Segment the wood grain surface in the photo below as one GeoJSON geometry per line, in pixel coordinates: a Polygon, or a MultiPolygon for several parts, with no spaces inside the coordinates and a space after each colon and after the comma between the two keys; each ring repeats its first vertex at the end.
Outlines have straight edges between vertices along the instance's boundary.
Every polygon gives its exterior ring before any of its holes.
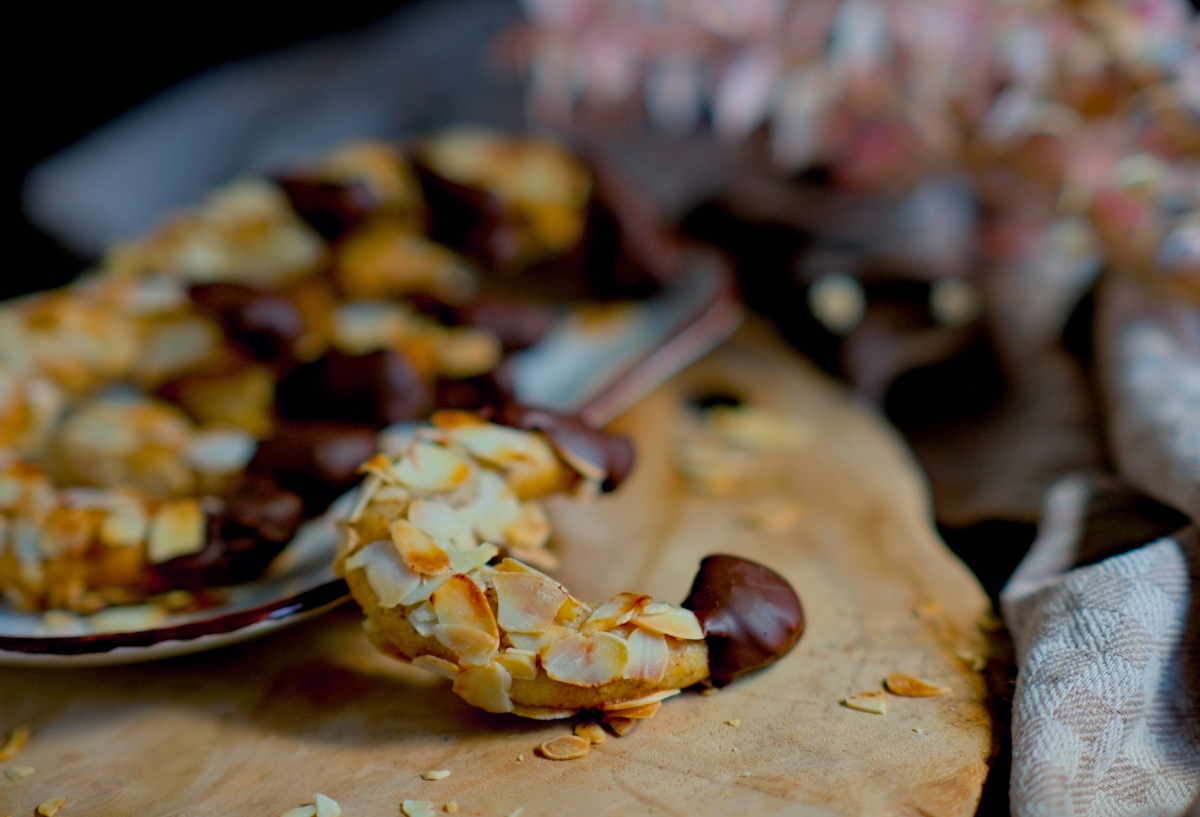
{"type": "Polygon", "coordinates": [[[989,604],[974,579],[933,534],[926,489],[905,449],[885,424],[754,326],[642,402],[616,424],[636,438],[640,459],[634,476],[618,493],[587,506],[557,500],[553,507],[564,565],[559,575],[575,594],[595,602],[627,589],[675,601],[685,596],[700,557],[716,551],[741,554],[768,564],[793,581],[806,607],[809,629],[797,649],[779,664],[709,696],[685,691],[625,738],[611,736],[583,759],[554,763],[535,754],[539,742],[571,732],[572,722],[533,722],[476,712],[451,693],[447,681],[375,654],[361,635],[358,612],[349,606],[264,639],[197,655],[140,665],[87,669],[0,669],[0,730],[28,724],[32,738],[13,761],[37,770],[21,781],[0,777],[0,815],[29,815],[49,796],[68,796],[59,816],[278,815],[323,793],[340,802],[345,817],[398,816],[403,799],[457,802],[459,815],[543,817],[554,815],[966,815],[974,812],[996,743],[984,676],[970,665],[972,657],[986,657],[989,639],[979,626],[989,604]],[[751,453],[747,481],[722,495],[687,491],[676,467],[683,439],[696,430],[697,416],[688,399],[712,392],[732,393],[785,419],[798,431],[794,444],[751,453]],[[848,694],[875,689],[894,671],[947,685],[950,693],[930,698],[888,697],[888,714],[868,714],[840,704],[848,694]],[[780,500],[795,520],[766,531],[748,523],[764,498],[780,500]],[[421,780],[422,771],[449,769],[441,781],[421,780]]]}

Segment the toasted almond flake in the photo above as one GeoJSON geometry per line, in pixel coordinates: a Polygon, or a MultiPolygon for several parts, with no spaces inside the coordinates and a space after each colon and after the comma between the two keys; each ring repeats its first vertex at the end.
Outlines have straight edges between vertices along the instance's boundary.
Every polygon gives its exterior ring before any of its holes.
{"type": "Polygon", "coordinates": [[[339,804],[331,798],[321,793],[314,794],[314,802],[316,817],[340,817],[342,810],[339,804]]]}
{"type": "Polygon", "coordinates": [[[430,770],[421,774],[422,779],[429,781],[439,781],[444,779],[452,773],[448,770],[430,770]]]}
{"type": "Polygon", "coordinates": [[[685,640],[700,640],[704,638],[703,630],[698,620],[692,611],[679,607],[672,607],[668,611],[637,615],[633,620],[637,626],[669,636],[685,640]]]}
{"type": "Polygon", "coordinates": [[[596,608],[579,629],[582,634],[587,634],[610,630],[627,622],[640,612],[651,600],[650,596],[628,593],[621,593],[614,597],[608,602],[596,608]]]}
{"type": "Polygon", "coordinates": [[[445,540],[453,540],[467,527],[469,520],[448,504],[439,500],[418,498],[411,503],[407,510],[407,517],[410,522],[429,536],[445,540]]]}
{"type": "Polygon", "coordinates": [[[15,765],[5,769],[5,774],[10,780],[17,781],[23,780],[33,775],[35,771],[34,767],[25,765],[15,765]]]}
{"type": "Polygon", "coordinates": [[[453,691],[470,704],[489,712],[504,713],[513,711],[514,706],[509,696],[512,678],[505,668],[494,662],[464,670],[454,681],[453,691]]]}
{"type": "Polygon", "coordinates": [[[644,719],[652,717],[659,711],[662,705],[661,702],[656,701],[638,706],[618,710],[617,713],[621,718],[630,719],[644,719]]]}
{"type": "Polygon", "coordinates": [[[629,661],[623,677],[634,680],[645,680],[656,684],[664,677],[669,665],[670,651],[664,635],[638,628],[629,633],[626,637],[629,653],[629,661]]]}
{"type": "Polygon", "coordinates": [[[970,650],[957,650],[955,656],[968,667],[974,671],[979,672],[986,668],[987,663],[985,659],[977,653],[970,650]]]}
{"type": "Polygon", "coordinates": [[[454,801],[449,801],[443,806],[443,810],[448,813],[456,813],[458,810],[458,804],[454,801]]]}
{"type": "Polygon", "coordinates": [[[454,574],[432,594],[431,601],[437,614],[439,625],[457,625],[477,629],[496,639],[499,635],[496,619],[484,593],[472,579],[462,574],[454,574]]]}
{"type": "Polygon", "coordinates": [[[409,446],[401,457],[390,469],[401,484],[416,491],[435,493],[448,492],[461,485],[470,477],[471,469],[464,455],[447,447],[418,439],[409,446]]]}
{"type": "Polygon", "coordinates": [[[481,544],[466,550],[452,550],[448,552],[451,570],[455,573],[466,574],[484,566],[499,553],[499,548],[491,544],[481,544]]]}
{"type": "Polygon", "coordinates": [[[100,524],[98,536],[101,543],[112,548],[137,546],[143,542],[149,529],[149,520],[144,509],[132,504],[108,514],[100,524]]]}
{"type": "Polygon", "coordinates": [[[757,407],[744,405],[736,407],[719,406],[707,411],[704,416],[705,430],[724,442],[757,452],[793,450],[807,444],[813,438],[812,427],[802,419],[785,413],[757,407]]]}
{"type": "Polygon", "coordinates": [[[282,814],[281,817],[316,817],[316,806],[310,804],[290,809],[282,814]]]}
{"type": "Polygon", "coordinates": [[[524,760],[524,754],[520,752],[517,757],[518,762],[523,762],[524,760]]]}
{"type": "Polygon", "coordinates": [[[0,762],[5,762],[13,758],[23,747],[26,743],[30,735],[30,729],[26,726],[18,726],[11,730],[8,737],[3,745],[0,745],[0,762]]]}
{"type": "Polygon", "coordinates": [[[197,553],[205,547],[206,518],[199,504],[196,500],[179,500],[164,503],[155,514],[150,524],[148,539],[147,559],[155,565],[178,557],[197,553]]]}
{"type": "Polygon", "coordinates": [[[741,722],[740,719],[728,719],[723,722],[727,725],[734,727],[739,727],[741,722]]]}
{"type": "Polygon", "coordinates": [[[426,533],[406,519],[399,519],[392,523],[390,530],[392,540],[406,567],[415,574],[422,576],[435,576],[450,570],[450,561],[446,552],[426,533]]]}
{"type": "Polygon", "coordinates": [[[530,651],[510,648],[496,656],[495,661],[506,668],[515,680],[534,680],[537,676],[537,654],[530,651]]]}
{"type": "Polygon", "coordinates": [[[636,727],[639,721],[637,719],[625,717],[608,717],[605,722],[613,731],[619,737],[624,737],[633,731],[636,727]]]}
{"type": "Polygon", "coordinates": [[[456,678],[460,673],[459,667],[453,663],[437,656],[425,654],[427,655],[420,655],[412,659],[411,663],[417,667],[437,674],[452,680],[456,678]]]}
{"type": "Polygon", "coordinates": [[[593,745],[599,745],[606,741],[607,736],[600,724],[595,722],[576,725],[574,731],[576,735],[593,745]]]}
{"type": "Polygon", "coordinates": [[[536,550],[544,547],[550,538],[551,526],[545,511],[541,505],[532,501],[521,503],[519,514],[503,527],[504,540],[515,550],[523,551],[536,550]]]}
{"type": "Polygon", "coordinates": [[[514,633],[510,632],[505,635],[513,647],[541,654],[544,648],[558,641],[576,633],[572,629],[556,624],[543,633],[535,634],[514,633]]]}
{"type": "Polygon", "coordinates": [[[495,654],[499,645],[499,639],[473,627],[450,624],[439,624],[434,627],[432,633],[436,640],[455,653],[461,664],[471,667],[478,667],[487,664],[495,654]]]}
{"type": "Polygon", "coordinates": [[[568,595],[561,585],[539,573],[497,572],[491,579],[497,594],[497,619],[499,626],[511,633],[543,633],[551,628],[568,595]]]}
{"type": "Polygon", "coordinates": [[[67,802],[67,796],[58,796],[46,800],[40,803],[36,809],[36,814],[42,817],[54,817],[67,802]]]}
{"type": "Polygon", "coordinates": [[[641,707],[661,701],[679,694],[682,690],[676,689],[659,690],[659,691],[635,698],[622,701],[607,703],[600,705],[601,710],[607,712],[614,712],[641,707]]]}
{"type": "Polygon", "coordinates": [[[541,653],[541,665],[552,679],[577,686],[597,687],[622,677],[628,664],[628,646],[624,640],[609,633],[599,632],[591,635],[573,634],[560,639],[545,647],[541,653]]]}
{"type": "Polygon", "coordinates": [[[402,800],[401,811],[408,817],[435,817],[435,813],[432,801],[424,800],[406,800],[402,800]]]}
{"type": "Polygon", "coordinates": [[[586,740],[576,735],[567,735],[543,742],[538,748],[543,757],[552,760],[572,760],[586,756],[590,751],[591,744],[586,740]]]}
{"type": "Polygon", "coordinates": [[[907,697],[928,697],[940,695],[949,692],[949,688],[915,677],[897,673],[893,673],[886,678],[885,685],[888,691],[896,695],[907,697]]]}
{"type": "Polygon", "coordinates": [[[147,604],[127,607],[113,607],[90,616],[85,620],[91,631],[97,633],[118,633],[150,630],[165,620],[168,614],[162,607],[154,604],[147,604]]]}
{"type": "Polygon", "coordinates": [[[392,543],[380,540],[367,545],[351,555],[344,563],[344,570],[348,572],[355,569],[365,569],[368,584],[378,599],[379,606],[391,609],[402,604],[412,604],[407,600],[421,585],[421,577],[409,570],[402,562],[392,543]]]}
{"type": "Polygon", "coordinates": [[[886,697],[882,691],[872,690],[849,695],[841,702],[848,708],[870,713],[883,715],[887,713],[888,706],[886,697]]]}
{"type": "Polygon", "coordinates": [[[703,696],[709,696],[717,694],[721,691],[718,687],[711,686],[705,686],[700,690],[699,694],[703,696]]]}
{"type": "MultiPolygon", "coordinates": [[[[544,721],[570,718],[577,714],[579,710],[575,709],[563,709],[547,707],[542,707],[514,704],[512,714],[531,719],[544,721]]],[[[517,758],[523,761],[523,755],[517,758]]]]}

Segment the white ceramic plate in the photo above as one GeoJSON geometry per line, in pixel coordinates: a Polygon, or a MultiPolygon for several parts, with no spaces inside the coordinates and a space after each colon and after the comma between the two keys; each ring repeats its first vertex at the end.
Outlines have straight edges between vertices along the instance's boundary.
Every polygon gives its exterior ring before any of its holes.
{"type": "MultiPolygon", "coordinates": [[[[518,397],[526,404],[581,414],[592,423],[606,424],[656,386],[725,339],[740,324],[741,312],[732,294],[730,273],[715,257],[696,256],[681,279],[657,297],[615,308],[587,309],[570,316],[537,345],[514,360],[514,381],[518,397]]],[[[345,583],[333,576],[334,523],[341,501],[325,515],[307,524],[261,579],[224,589],[223,602],[199,612],[169,616],[149,624],[119,620],[122,614],[103,616],[97,623],[83,619],[56,622],[51,630],[43,617],[0,606],[0,664],[34,666],[93,666],[140,662],[206,650],[260,636],[328,610],[349,598],[345,583]]]]}

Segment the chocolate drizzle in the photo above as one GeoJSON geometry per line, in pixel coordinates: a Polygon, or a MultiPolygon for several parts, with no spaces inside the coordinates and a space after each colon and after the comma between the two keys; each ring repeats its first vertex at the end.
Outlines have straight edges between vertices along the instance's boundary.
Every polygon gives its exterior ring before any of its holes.
{"type": "Polygon", "coordinates": [[[712,682],[717,686],[727,685],[739,675],[771,664],[791,650],[803,634],[805,621],[800,601],[795,591],[783,577],[761,564],[731,555],[712,555],[703,559],[688,596],[681,605],[693,611],[701,623],[709,650],[709,665],[712,682]]]}

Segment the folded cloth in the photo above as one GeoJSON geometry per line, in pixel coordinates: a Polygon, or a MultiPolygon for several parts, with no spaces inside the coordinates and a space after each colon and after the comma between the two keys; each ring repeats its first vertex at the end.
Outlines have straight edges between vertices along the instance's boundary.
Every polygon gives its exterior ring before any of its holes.
{"type": "Polygon", "coordinates": [[[1017,817],[1076,815],[1144,817],[1182,814],[1200,795],[1200,527],[1200,328],[1200,306],[1189,298],[1156,294],[1135,281],[1107,281],[1097,294],[1097,371],[1117,473],[1140,494],[1109,477],[1069,476],[1050,490],[1037,540],[1001,595],[1004,616],[1013,638],[1019,671],[1013,701],[1011,807],[1017,817]]]}

